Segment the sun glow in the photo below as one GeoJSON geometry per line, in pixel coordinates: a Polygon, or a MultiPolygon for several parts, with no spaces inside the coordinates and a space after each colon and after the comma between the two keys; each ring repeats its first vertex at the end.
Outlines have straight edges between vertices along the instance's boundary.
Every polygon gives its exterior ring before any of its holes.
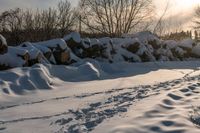
{"type": "Polygon", "coordinates": [[[199,5],[200,5],[200,0],[161,0],[163,1],[159,0],[155,0],[154,3],[155,4],[157,8],[157,12],[158,14],[162,14],[165,9],[168,2],[169,2],[168,12],[169,14],[173,14],[188,13],[190,10],[190,12],[196,7],[199,5]]]}
{"type": "Polygon", "coordinates": [[[200,0],[175,0],[171,1],[174,2],[176,6],[183,8],[189,8],[193,7],[198,6],[199,3],[200,5],[200,0]]]}

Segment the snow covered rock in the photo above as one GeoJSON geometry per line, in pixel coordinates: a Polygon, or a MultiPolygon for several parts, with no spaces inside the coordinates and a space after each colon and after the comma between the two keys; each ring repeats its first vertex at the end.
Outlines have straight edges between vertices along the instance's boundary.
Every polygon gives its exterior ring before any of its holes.
{"type": "Polygon", "coordinates": [[[41,51],[35,47],[29,42],[25,42],[23,43],[18,47],[20,48],[28,51],[28,52],[30,56],[29,62],[29,66],[31,66],[38,63],[42,63],[43,62],[48,63],[47,59],[46,59],[41,51]]]}
{"type": "Polygon", "coordinates": [[[173,54],[174,58],[179,58],[177,59],[183,60],[184,58],[188,58],[192,56],[192,51],[193,47],[197,44],[191,39],[188,39],[184,40],[180,42],[179,42],[172,40],[164,41],[163,44],[164,47],[169,47],[169,48],[173,54]]]}
{"type": "Polygon", "coordinates": [[[103,38],[98,39],[100,40],[101,43],[102,41],[103,49],[101,54],[102,58],[107,59],[107,61],[112,62],[113,62],[113,56],[116,52],[116,50],[115,50],[113,42],[111,38],[107,37],[103,38]]]}
{"type": "Polygon", "coordinates": [[[2,55],[0,55],[0,69],[3,70],[11,68],[18,67],[28,66],[29,61],[30,57],[30,56],[27,50],[21,49],[17,47],[8,47],[8,52],[6,54],[2,55]]]}
{"type": "Polygon", "coordinates": [[[65,41],[71,41],[69,40],[76,42],[76,43],[80,43],[81,42],[81,38],[80,34],[76,32],[72,32],[71,34],[67,35],[63,38],[65,41]]]}
{"type": "Polygon", "coordinates": [[[0,34],[0,55],[7,53],[8,49],[7,43],[5,38],[0,34]]]}
{"type": "Polygon", "coordinates": [[[83,48],[81,44],[82,41],[81,38],[80,34],[76,32],[72,32],[71,34],[67,35],[63,38],[67,45],[72,51],[74,53],[80,57],[81,57],[82,48],[83,48]]]}
{"type": "MultiPolygon", "coordinates": [[[[101,38],[81,38],[80,33],[74,32],[61,39],[54,39],[52,40],[33,43],[27,42],[22,43],[21,45],[17,47],[11,49],[17,49],[17,53],[9,51],[9,54],[6,53],[5,56],[1,56],[0,64],[11,66],[27,66],[28,63],[30,67],[31,66],[37,63],[49,63],[57,65],[69,65],[73,63],[77,63],[88,58],[93,59],[100,62],[111,62],[109,63],[118,62],[137,62],[170,61],[185,60],[189,58],[200,58],[199,50],[200,50],[199,46],[195,41],[191,39],[187,39],[179,42],[178,41],[170,40],[164,41],[160,39],[155,35],[149,32],[140,32],[135,34],[129,35],[119,38],[111,38],[107,37],[101,38]],[[19,65],[15,65],[17,60],[16,57],[20,57],[19,62],[25,61],[24,62],[19,65]],[[26,54],[19,55],[18,53],[20,50],[28,52],[26,54]],[[11,59],[10,58],[14,56],[16,61],[12,60],[14,64],[10,63],[11,59]],[[9,60],[7,61],[7,57],[9,60]]],[[[2,46],[7,46],[5,38],[0,35],[2,46]]],[[[6,47],[5,50],[0,51],[0,55],[6,51],[6,47]]]]}
{"type": "Polygon", "coordinates": [[[180,47],[187,50],[187,49],[191,50],[193,47],[197,45],[194,40],[190,39],[186,39],[184,40],[179,43],[179,47],[180,47]]]}
{"type": "Polygon", "coordinates": [[[167,40],[162,42],[163,47],[169,47],[171,49],[178,47],[179,44],[177,44],[179,43],[173,40],[167,40]]]}
{"type": "Polygon", "coordinates": [[[84,39],[82,42],[84,47],[83,52],[83,57],[96,59],[96,60],[108,62],[113,62],[113,55],[115,52],[115,51],[112,39],[108,37],[104,37],[106,38],[102,38],[96,39],[97,38],[89,39],[84,39]]]}
{"type": "Polygon", "coordinates": [[[90,43],[89,47],[84,48],[83,55],[84,57],[89,58],[95,59],[96,58],[101,57],[101,54],[104,48],[103,49],[103,44],[97,39],[90,39],[90,43]]]}
{"type": "Polygon", "coordinates": [[[134,54],[139,56],[141,60],[145,62],[148,61],[155,61],[155,59],[152,54],[153,50],[152,46],[149,45],[142,42],[137,38],[124,38],[120,45],[121,45],[121,47],[134,54]]]}
{"type": "Polygon", "coordinates": [[[148,44],[152,46],[154,48],[152,49],[157,49],[161,48],[161,44],[158,40],[154,39],[156,40],[152,40],[148,41],[148,44]]]}
{"type": "Polygon", "coordinates": [[[157,50],[154,52],[154,57],[155,55],[156,60],[161,61],[166,61],[175,60],[175,59],[172,52],[171,52],[170,48],[166,46],[167,47],[162,47],[157,50]]]}
{"type": "Polygon", "coordinates": [[[192,48],[196,46],[197,45],[194,40],[190,39],[186,39],[184,40],[179,43],[179,47],[183,49],[185,51],[184,56],[184,57],[188,58],[192,56],[192,48]]]}
{"type": "MultiPolygon", "coordinates": [[[[40,47],[38,48],[44,50],[42,51],[46,51],[48,50],[43,48],[45,47],[51,50],[52,53],[54,57],[56,65],[57,64],[68,64],[70,61],[70,50],[66,43],[63,39],[55,39],[47,41],[46,41],[35,43],[33,43],[33,46],[40,47]]],[[[50,62],[54,62],[51,59],[53,58],[50,54],[49,52],[49,58],[50,62]]]]}
{"type": "Polygon", "coordinates": [[[48,61],[51,61],[51,58],[53,55],[52,51],[47,47],[40,45],[33,45],[33,46],[42,52],[45,57],[48,61]]]}
{"type": "Polygon", "coordinates": [[[44,41],[35,43],[31,43],[35,46],[36,45],[44,46],[47,47],[53,51],[57,48],[64,50],[68,49],[67,45],[65,41],[66,40],[60,39],[51,39],[53,40],[44,41]]]}
{"type": "Polygon", "coordinates": [[[140,43],[138,39],[134,39],[128,38],[124,40],[124,43],[123,41],[121,45],[124,49],[125,48],[130,52],[134,53],[138,52],[138,51],[141,47],[142,43],[141,45],[141,41],[140,43]]]}
{"type": "Polygon", "coordinates": [[[192,51],[192,55],[197,58],[200,58],[200,45],[199,44],[197,45],[194,47],[193,47],[192,51]]]}

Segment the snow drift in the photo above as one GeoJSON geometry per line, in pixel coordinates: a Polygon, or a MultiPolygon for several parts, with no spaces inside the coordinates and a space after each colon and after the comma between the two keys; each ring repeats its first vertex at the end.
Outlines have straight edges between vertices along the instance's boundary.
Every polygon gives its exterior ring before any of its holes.
{"type": "Polygon", "coordinates": [[[96,80],[100,79],[101,75],[101,74],[98,69],[95,68],[94,65],[88,62],[84,62],[86,63],[80,65],[76,67],[70,66],[56,66],[48,64],[37,64],[31,67],[27,67],[21,68],[12,69],[9,71],[4,71],[0,72],[0,94],[4,93],[5,94],[13,95],[17,94],[20,95],[24,94],[38,90],[45,90],[53,89],[53,86],[55,86],[60,82],[64,81],[73,82],[83,81],[96,80]]]}
{"type": "Polygon", "coordinates": [[[152,62],[143,64],[139,63],[129,63],[125,62],[117,63],[109,64],[111,63],[103,63],[90,59],[86,59],[88,60],[83,60],[70,66],[59,65],[43,64],[37,64],[31,67],[17,68],[5,71],[0,71],[0,94],[13,95],[24,95],[30,92],[31,93],[35,91],[46,90],[57,88],[57,86],[63,82],[81,82],[98,80],[102,80],[122,78],[128,77],[136,75],[140,75],[161,69],[165,69],[172,70],[177,68],[182,69],[197,69],[200,65],[199,61],[193,62],[195,61],[189,62],[169,62],[165,63],[159,62],[152,62]]]}

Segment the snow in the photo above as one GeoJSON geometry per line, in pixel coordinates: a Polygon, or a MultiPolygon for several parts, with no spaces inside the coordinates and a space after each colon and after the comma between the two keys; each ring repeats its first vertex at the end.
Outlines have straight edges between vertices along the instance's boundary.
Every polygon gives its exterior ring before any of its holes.
{"type": "Polygon", "coordinates": [[[79,33],[75,32],[73,32],[68,35],[66,35],[63,39],[66,41],[70,41],[68,40],[73,39],[73,41],[77,42],[75,43],[80,43],[81,42],[81,38],[79,33]]]}
{"type": "Polygon", "coordinates": [[[51,49],[52,48],[53,49],[58,47],[62,49],[63,50],[68,49],[66,42],[62,39],[54,39],[50,40],[41,42],[33,43],[31,43],[35,46],[36,45],[45,46],[51,49]]]}
{"type": "Polygon", "coordinates": [[[193,118],[197,121],[198,115],[192,113],[193,109],[191,105],[198,107],[199,94],[198,86],[200,70],[199,72],[200,65],[199,61],[179,62],[126,63],[128,62],[111,64],[107,63],[101,63],[94,60],[87,59],[77,63],[72,66],[56,66],[48,64],[39,64],[29,68],[17,68],[6,71],[0,72],[0,131],[5,132],[25,133],[30,131],[35,131],[38,133],[61,132],[73,132],[84,133],[88,132],[95,133],[114,133],[118,132],[131,133],[153,132],[157,131],[164,132],[176,132],[180,130],[185,132],[198,133],[199,129],[195,127],[189,117],[193,118]],[[189,115],[190,110],[191,114],[189,115]]]}
{"type": "Polygon", "coordinates": [[[33,46],[30,42],[24,42],[26,43],[22,43],[20,46],[20,48],[27,50],[30,56],[30,59],[37,59],[38,57],[43,55],[41,51],[33,46]]]}
{"type": "Polygon", "coordinates": [[[137,55],[130,52],[124,49],[119,46],[115,46],[114,48],[117,54],[112,55],[114,56],[113,59],[114,62],[123,62],[124,61],[124,57],[128,58],[128,60],[135,62],[141,62],[141,58],[137,55]]]}
{"type": "MultiPolygon", "coordinates": [[[[63,38],[54,39],[46,41],[38,42],[25,42],[21,44],[20,49],[27,50],[31,60],[38,58],[42,58],[42,61],[31,61],[34,63],[30,64],[34,66],[35,62],[43,62],[55,64],[71,64],[80,61],[81,59],[90,58],[96,59],[97,61],[104,62],[111,62],[109,63],[118,62],[135,62],[168,61],[187,60],[193,58],[198,58],[198,48],[195,41],[191,39],[186,39],[182,41],[177,42],[177,41],[170,40],[164,41],[160,39],[155,35],[149,32],[141,32],[134,34],[125,36],[121,38],[111,38],[107,37],[101,38],[81,38],[79,33],[73,32],[63,38]]],[[[1,64],[5,63],[0,60],[1,64]]],[[[4,60],[6,60],[4,55],[4,60]]]]}
{"type": "Polygon", "coordinates": [[[199,44],[192,49],[192,53],[200,57],[200,45],[199,44]]]}
{"type": "Polygon", "coordinates": [[[191,39],[186,39],[182,41],[181,41],[179,45],[181,47],[188,48],[192,49],[193,45],[195,45],[195,41],[191,39]]]}
{"type": "Polygon", "coordinates": [[[136,38],[128,38],[124,39],[120,40],[122,41],[117,41],[121,43],[119,44],[124,47],[128,47],[130,45],[136,44],[137,43],[141,45],[142,43],[136,38]]]}
{"type": "Polygon", "coordinates": [[[90,47],[95,46],[93,45],[97,45],[101,46],[103,44],[99,41],[101,40],[95,39],[90,39],[90,47]]]}
{"type": "Polygon", "coordinates": [[[8,47],[8,52],[6,54],[2,55],[0,55],[0,64],[3,65],[11,67],[20,67],[24,66],[26,62],[24,61],[26,60],[21,59],[23,58],[19,56],[23,56],[29,53],[28,52],[27,50],[20,49],[16,47],[8,47]]]}
{"type": "Polygon", "coordinates": [[[178,47],[174,50],[177,52],[177,53],[183,57],[184,54],[186,53],[182,48],[178,47]]]}
{"type": "Polygon", "coordinates": [[[8,54],[3,54],[5,55],[0,55],[1,64],[0,62],[0,64],[3,65],[13,67],[23,67],[21,66],[25,65],[25,61],[19,57],[14,56],[16,55],[8,54]]]}
{"type": "MultiPolygon", "coordinates": [[[[0,132],[21,133],[26,133],[32,131],[39,133],[106,133],[150,133],[177,132],[198,133],[200,124],[199,106],[200,94],[199,88],[200,72],[200,61],[174,61],[183,58],[186,54],[191,54],[191,57],[195,56],[200,57],[199,52],[200,48],[199,44],[190,39],[187,39],[179,42],[171,40],[164,41],[149,32],[143,32],[131,35],[126,35],[122,38],[81,38],[78,33],[74,32],[61,39],[55,39],[47,41],[31,43],[26,41],[17,47],[8,47],[8,52],[0,57],[1,64],[12,67],[19,67],[4,71],[0,71],[0,132]],[[22,67],[26,63],[21,56],[28,54],[30,59],[35,59],[39,54],[44,59],[44,53],[59,51],[62,52],[66,51],[70,53],[70,59],[73,63],[69,65],[53,65],[48,62],[42,62],[29,67],[22,67]],[[90,49],[93,45],[103,48],[102,53],[93,59],[85,58],[81,58],[68,47],[67,43],[71,42],[82,45],[78,50],[90,49]],[[139,45],[134,49],[136,45],[139,45]]],[[[57,64],[52,53],[49,61],[57,64]]]]}
{"type": "Polygon", "coordinates": [[[157,36],[148,31],[142,31],[144,32],[139,32],[135,34],[125,35],[123,36],[126,38],[137,38],[141,41],[146,43],[147,42],[155,40],[158,41],[159,39],[157,36]]]}
{"type": "Polygon", "coordinates": [[[2,45],[6,45],[7,47],[7,42],[5,38],[0,34],[0,40],[2,45]]]}
{"type": "Polygon", "coordinates": [[[171,49],[176,48],[178,46],[178,42],[177,42],[173,40],[169,40],[162,42],[171,49]]]}
{"type": "Polygon", "coordinates": [[[48,48],[44,46],[40,45],[32,45],[41,51],[43,53],[47,53],[52,51],[48,48]]]}
{"type": "Polygon", "coordinates": [[[91,42],[89,38],[84,38],[86,39],[82,39],[82,44],[84,48],[89,48],[91,43],[91,42]]]}

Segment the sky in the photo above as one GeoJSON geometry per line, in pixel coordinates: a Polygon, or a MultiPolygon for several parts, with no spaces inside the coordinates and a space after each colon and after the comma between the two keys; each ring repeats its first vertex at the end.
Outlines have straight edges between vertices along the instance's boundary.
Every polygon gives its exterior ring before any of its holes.
{"type": "MultiPolygon", "coordinates": [[[[167,1],[169,1],[170,5],[169,3],[170,6],[167,12],[166,16],[172,19],[178,20],[182,23],[186,25],[188,25],[189,21],[192,19],[191,17],[195,7],[199,4],[200,4],[200,0],[154,0],[154,4],[156,5],[156,9],[157,17],[161,16],[166,6],[167,1]]],[[[0,12],[13,8],[19,7],[27,9],[28,8],[36,9],[39,8],[47,8],[51,6],[51,7],[56,5],[60,0],[0,0],[0,12]]],[[[74,6],[77,5],[77,4],[79,0],[69,0],[74,6]]]]}
{"type": "MultiPolygon", "coordinates": [[[[6,10],[12,8],[18,7],[27,8],[47,8],[47,7],[56,5],[57,2],[61,0],[0,0],[0,11],[6,10]]],[[[200,4],[200,0],[154,0],[155,5],[157,5],[158,11],[161,12],[162,12],[164,6],[165,7],[167,1],[170,1],[170,5],[172,10],[181,11],[187,10],[199,4],[200,4]]],[[[76,5],[77,4],[79,0],[68,0],[74,5],[76,5]]]]}
{"type": "MultiPolygon", "coordinates": [[[[19,7],[27,9],[26,8],[36,9],[39,8],[47,8],[51,6],[51,7],[56,5],[60,0],[0,0],[0,12],[1,12],[5,10],[12,9],[10,8],[15,8],[19,7]]],[[[78,0],[68,0],[74,5],[76,5],[78,2],[78,0]]]]}
{"type": "Polygon", "coordinates": [[[154,4],[158,6],[156,6],[157,10],[156,11],[158,19],[160,15],[162,15],[165,9],[168,2],[169,2],[169,6],[166,14],[165,17],[169,21],[170,21],[172,27],[171,28],[179,30],[178,28],[182,28],[184,30],[190,30],[192,27],[192,22],[194,14],[195,9],[199,4],[200,6],[200,0],[154,0],[154,4]],[[182,27],[179,27],[179,25],[182,25],[182,27]]]}

